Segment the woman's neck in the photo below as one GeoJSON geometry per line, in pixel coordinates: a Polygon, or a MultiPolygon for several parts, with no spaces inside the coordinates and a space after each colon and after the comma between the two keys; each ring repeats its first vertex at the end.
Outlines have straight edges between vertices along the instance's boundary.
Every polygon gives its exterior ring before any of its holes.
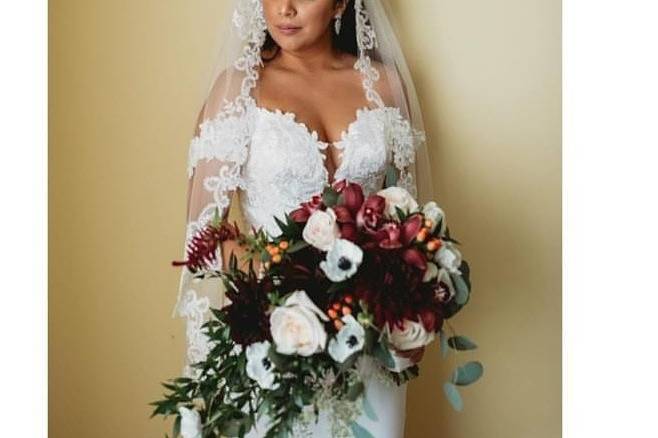
{"type": "Polygon", "coordinates": [[[313,73],[318,71],[337,68],[340,65],[343,58],[341,52],[334,48],[331,38],[331,34],[329,32],[327,35],[312,46],[308,46],[301,50],[291,51],[281,48],[278,53],[276,62],[281,67],[293,71],[304,73],[313,73]]]}

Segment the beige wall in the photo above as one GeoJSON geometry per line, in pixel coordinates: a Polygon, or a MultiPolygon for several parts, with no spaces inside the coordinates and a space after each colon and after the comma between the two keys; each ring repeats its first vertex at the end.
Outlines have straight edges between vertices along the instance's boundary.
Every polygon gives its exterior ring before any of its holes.
{"type": "MultiPolygon", "coordinates": [[[[50,2],[50,430],[52,438],[158,437],[166,428],[160,419],[149,421],[147,403],[160,395],[159,382],[179,372],[183,343],[183,321],[170,319],[179,276],[168,263],[180,255],[184,222],[186,149],[201,94],[197,79],[206,71],[215,38],[210,30],[224,11],[224,2],[213,0],[178,1],[144,0],[54,0],[50,2]]],[[[463,357],[481,359],[486,367],[483,381],[463,390],[466,410],[456,415],[445,402],[440,388],[452,365],[439,359],[435,346],[425,357],[422,376],[410,385],[407,437],[532,438],[557,437],[560,433],[561,344],[560,51],[560,4],[558,0],[503,0],[497,1],[395,0],[394,5],[402,39],[425,109],[439,200],[447,211],[453,234],[464,242],[463,251],[473,266],[474,295],[466,311],[454,320],[457,329],[474,338],[482,348],[463,357]]]]}

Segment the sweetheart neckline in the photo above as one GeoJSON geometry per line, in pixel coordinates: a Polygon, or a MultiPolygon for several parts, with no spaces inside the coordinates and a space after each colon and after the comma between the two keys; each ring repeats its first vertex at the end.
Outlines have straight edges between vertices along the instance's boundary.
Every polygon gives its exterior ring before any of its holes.
{"type": "Polygon", "coordinates": [[[299,120],[297,113],[276,108],[271,109],[259,105],[254,102],[253,105],[257,110],[270,115],[281,116],[288,120],[293,124],[304,130],[306,135],[313,141],[316,147],[314,150],[318,152],[322,160],[322,165],[325,177],[325,185],[332,185],[335,181],[335,175],[342,169],[345,164],[345,160],[344,155],[346,146],[345,141],[353,131],[355,125],[360,122],[362,114],[391,109],[395,109],[395,107],[386,106],[373,108],[365,106],[356,109],[354,118],[341,133],[339,140],[332,142],[327,142],[320,140],[316,129],[312,129],[305,123],[299,120]],[[330,181],[329,172],[324,162],[326,161],[327,155],[317,150],[319,149],[326,150],[331,144],[339,150],[340,163],[336,166],[330,181]]]}

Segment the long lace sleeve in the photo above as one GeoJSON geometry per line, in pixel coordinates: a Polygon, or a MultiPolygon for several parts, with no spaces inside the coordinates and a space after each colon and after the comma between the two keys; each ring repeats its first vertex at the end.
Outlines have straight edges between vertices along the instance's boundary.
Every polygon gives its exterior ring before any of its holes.
{"type": "MultiPolygon", "coordinates": [[[[228,214],[234,192],[243,186],[242,175],[242,168],[247,158],[251,134],[249,118],[245,112],[231,115],[222,114],[201,123],[196,135],[189,144],[187,223],[185,237],[185,249],[195,234],[212,220],[217,209],[224,219],[228,214]]],[[[190,376],[195,374],[189,365],[204,359],[208,351],[207,340],[201,330],[202,325],[210,316],[210,308],[224,306],[224,287],[221,281],[215,278],[202,280],[194,279],[191,273],[184,266],[180,281],[178,301],[175,310],[175,315],[186,318],[186,359],[184,374],[190,376]]],[[[222,256],[220,248],[213,268],[221,270],[223,265],[222,256]]]]}
{"type": "Polygon", "coordinates": [[[395,166],[398,171],[398,186],[405,188],[415,199],[417,196],[416,171],[416,157],[418,148],[425,140],[425,136],[423,132],[413,129],[408,120],[403,117],[399,111],[391,111],[387,126],[387,132],[388,142],[392,145],[393,153],[393,161],[395,166]]]}

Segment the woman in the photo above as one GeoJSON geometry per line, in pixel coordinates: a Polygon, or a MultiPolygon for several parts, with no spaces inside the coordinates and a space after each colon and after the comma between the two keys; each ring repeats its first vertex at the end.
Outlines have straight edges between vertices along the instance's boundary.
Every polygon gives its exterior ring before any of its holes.
{"type": "MultiPolygon", "coordinates": [[[[251,228],[263,228],[272,235],[280,234],[273,216],[281,218],[330,184],[343,179],[361,184],[366,196],[382,188],[387,175],[394,174],[399,184],[423,202],[432,198],[428,161],[415,90],[381,0],[237,0],[231,22],[232,31],[226,40],[218,74],[205,101],[189,151],[189,187],[187,240],[210,220],[217,208],[226,217],[234,194],[238,194],[245,219],[251,228]]],[[[183,271],[177,313],[187,318],[188,364],[204,359],[208,347],[199,327],[209,317],[209,307],[220,307],[225,303],[219,281],[192,282],[189,273],[183,271]]],[[[366,393],[379,421],[363,417],[358,421],[376,437],[403,437],[406,386],[387,386],[373,377],[368,385],[366,393]]],[[[314,436],[331,436],[331,412],[323,411],[312,432],[314,436]]],[[[231,250],[241,257],[241,249],[225,242],[215,268],[224,270],[231,250]]],[[[248,437],[260,436],[268,420],[264,417],[248,437]]],[[[419,360],[421,351],[400,353],[401,357],[419,360]]]]}

